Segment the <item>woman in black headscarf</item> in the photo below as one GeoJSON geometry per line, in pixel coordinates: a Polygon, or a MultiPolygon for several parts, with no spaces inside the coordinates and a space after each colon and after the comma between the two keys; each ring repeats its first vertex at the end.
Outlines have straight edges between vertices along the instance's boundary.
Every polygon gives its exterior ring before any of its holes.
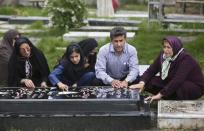
{"type": "Polygon", "coordinates": [[[49,69],[46,58],[45,57],[43,53],[33,45],[29,39],[25,37],[21,37],[16,40],[13,53],[9,61],[9,69],[8,86],[13,87],[19,87],[24,86],[28,88],[32,89],[36,87],[47,87],[47,78],[49,74],[49,69]]]}
{"type": "Polygon", "coordinates": [[[92,81],[95,76],[95,73],[93,72],[86,72],[85,67],[85,62],[83,53],[79,45],[74,43],[68,46],[65,53],[59,63],[51,73],[49,76],[49,79],[51,83],[53,86],[57,86],[62,90],[68,90],[69,87],[74,85],[77,84],[77,86],[86,86],[90,85],[92,81]]]}
{"type": "Polygon", "coordinates": [[[83,40],[78,43],[82,50],[84,54],[86,63],[85,66],[86,66],[86,70],[89,72],[90,71],[95,71],[95,65],[96,61],[97,49],[98,44],[96,40],[92,38],[88,38],[88,39],[83,40]]]}
{"type": "Polygon", "coordinates": [[[10,29],[12,30],[8,30],[4,35],[0,45],[0,73],[1,71],[0,76],[0,85],[3,86],[7,86],[8,70],[8,62],[11,55],[13,51],[15,39],[19,37],[20,35],[20,33],[16,30],[10,29]]]}

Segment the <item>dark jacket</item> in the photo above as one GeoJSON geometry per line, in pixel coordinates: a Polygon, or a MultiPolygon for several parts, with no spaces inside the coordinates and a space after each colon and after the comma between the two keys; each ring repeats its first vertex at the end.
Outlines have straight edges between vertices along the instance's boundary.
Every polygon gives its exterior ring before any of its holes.
{"type": "Polygon", "coordinates": [[[78,43],[82,50],[86,60],[87,60],[87,61],[89,65],[86,69],[87,72],[93,71],[91,72],[95,71],[96,57],[97,53],[96,55],[96,51],[94,54],[90,54],[92,50],[96,48],[98,45],[97,41],[96,40],[92,38],[88,38],[88,39],[83,40],[78,43]]]}
{"type": "Polygon", "coordinates": [[[15,47],[12,55],[9,61],[9,67],[8,86],[13,87],[18,87],[22,85],[20,83],[21,79],[26,79],[25,66],[25,61],[28,60],[29,60],[30,63],[32,68],[31,67],[31,72],[32,72],[28,79],[31,79],[35,85],[35,86],[39,87],[42,81],[43,83],[43,81],[47,82],[48,76],[50,72],[49,69],[46,58],[45,57],[43,53],[32,44],[28,38],[24,37],[21,37],[17,39],[15,43],[15,47]],[[31,55],[30,57],[26,59],[21,57],[19,51],[20,45],[24,43],[27,43],[31,48],[31,55]]]}
{"type": "MultiPolygon", "coordinates": [[[[176,60],[172,62],[169,71],[169,73],[166,79],[162,81],[165,86],[164,87],[160,92],[162,95],[167,96],[171,95],[176,92],[177,89],[181,86],[184,81],[189,81],[194,83],[204,91],[204,77],[202,73],[201,69],[197,62],[192,58],[192,56],[184,51],[184,52],[180,54],[176,60]]],[[[150,65],[150,66],[144,74],[142,75],[141,80],[145,81],[145,83],[148,83],[159,71],[161,75],[161,57],[162,53],[161,53],[154,62],[154,63],[150,65]]]]}
{"type": "Polygon", "coordinates": [[[14,30],[10,30],[8,31],[7,31],[3,37],[3,38],[0,45],[0,73],[1,71],[0,76],[0,85],[7,86],[8,72],[8,64],[11,54],[12,56],[13,48],[14,48],[13,45],[13,40],[18,36],[20,36],[20,33],[18,31],[14,30]]]}

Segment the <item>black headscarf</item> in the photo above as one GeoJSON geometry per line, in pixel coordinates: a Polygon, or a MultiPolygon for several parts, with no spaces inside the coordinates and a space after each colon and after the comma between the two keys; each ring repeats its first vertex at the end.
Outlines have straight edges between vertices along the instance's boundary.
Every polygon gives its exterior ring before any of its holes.
{"type": "Polygon", "coordinates": [[[79,45],[75,43],[71,43],[73,44],[70,44],[67,48],[65,53],[60,61],[60,63],[64,68],[64,70],[63,75],[66,77],[64,78],[68,80],[73,83],[70,84],[72,84],[76,82],[76,81],[80,79],[80,78],[84,73],[84,56],[82,51],[79,45]],[[73,64],[70,59],[70,55],[74,52],[75,52],[75,51],[80,54],[80,60],[78,64],[73,64]]]}
{"type": "Polygon", "coordinates": [[[16,30],[10,29],[12,30],[8,30],[4,35],[0,45],[0,73],[1,71],[0,76],[0,82],[3,82],[5,85],[6,87],[8,75],[8,62],[11,55],[13,51],[13,40],[17,37],[15,36],[20,36],[20,33],[16,30]]]}
{"type": "Polygon", "coordinates": [[[43,53],[33,45],[29,39],[25,37],[21,37],[17,39],[16,40],[14,50],[11,57],[9,61],[9,67],[8,86],[20,86],[20,80],[24,78],[25,78],[25,71],[24,66],[25,68],[25,62],[27,59],[31,62],[32,66],[32,70],[35,69],[33,73],[32,71],[32,75],[29,79],[33,80],[33,81],[36,86],[40,86],[40,83],[43,81],[47,82],[47,78],[50,72],[49,69],[46,58],[45,57],[43,53]],[[24,58],[20,55],[20,50],[19,52],[20,47],[23,43],[27,43],[30,46],[31,50],[31,56],[28,58],[24,58]]]}
{"type": "Polygon", "coordinates": [[[94,53],[96,54],[90,54],[92,50],[96,48],[98,45],[97,41],[96,40],[92,38],[88,38],[88,39],[83,40],[78,43],[79,45],[82,49],[84,54],[88,61],[89,65],[89,67],[87,69],[88,73],[90,71],[94,71],[96,60],[96,55],[98,54],[94,53]]]}
{"type": "Polygon", "coordinates": [[[88,39],[83,40],[78,43],[82,50],[86,58],[87,56],[88,58],[88,56],[92,50],[98,46],[98,44],[96,40],[92,38],[88,38],[88,39]]]}
{"type": "Polygon", "coordinates": [[[8,61],[12,53],[13,49],[13,40],[16,39],[16,36],[20,36],[20,33],[16,30],[12,30],[14,29],[7,31],[3,37],[0,47],[0,56],[3,56],[8,59],[6,60],[8,61]]]}

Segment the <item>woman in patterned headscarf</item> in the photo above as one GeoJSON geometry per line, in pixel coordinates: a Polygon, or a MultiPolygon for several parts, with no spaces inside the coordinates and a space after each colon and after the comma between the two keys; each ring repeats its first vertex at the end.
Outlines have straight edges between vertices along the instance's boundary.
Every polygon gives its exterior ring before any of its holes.
{"type": "Polygon", "coordinates": [[[7,86],[8,70],[8,62],[11,55],[13,51],[15,39],[19,37],[20,35],[20,33],[16,30],[10,29],[12,30],[8,30],[4,35],[0,45],[0,73],[1,71],[0,76],[0,85],[3,86],[7,86]]]}
{"type": "Polygon", "coordinates": [[[134,85],[129,88],[139,88],[141,92],[143,89],[155,95],[147,98],[145,99],[147,100],[151,100],[149,101],[158,100],[162,98],[166,99],[187,100],[193,100],[198,98],[202,96],[204,92],[204,77],[202,73],[201,69],[197,62],[192,58],[192,56],[185,51],[180,40],[177,37],[173,36],[169,36],[163,39],[163,49],[157,58],[154,62],[145,72],[142,76],[140,81],[139,84],[134,85]],[[158,73],[160,73],[160,76],[154,76],[158,73]]]}
{"type": "Polygon", "coordinates": [[[17,39],[16,40],[14,50],[11,57],[9,61],[9,67],[8,86],[13,87],[25,87],[29,89],[32,89],[36,87],[47,87],[47,81],[49,73],[49,69],[46,58],[45,57],[43,53],[33,45],[29,39],[25,37],[21,37],[17,39]]]}

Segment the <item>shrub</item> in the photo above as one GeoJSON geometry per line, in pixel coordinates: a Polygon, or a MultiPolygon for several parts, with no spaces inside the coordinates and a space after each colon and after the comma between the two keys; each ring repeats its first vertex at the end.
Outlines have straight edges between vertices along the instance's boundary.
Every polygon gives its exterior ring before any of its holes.
{"type": "Polygon", "coordinates": [[[49,0],[47,8],[48,8],[48,12],[49,12],[51,16],[52,24],[53,26],[63,30],[66,31],[67,31],[72,28],[76,28],[82,26],[84,18],[86,18],[87,14],[87,10],[86,10],[84,1],[82,0],[49,0]]]}

